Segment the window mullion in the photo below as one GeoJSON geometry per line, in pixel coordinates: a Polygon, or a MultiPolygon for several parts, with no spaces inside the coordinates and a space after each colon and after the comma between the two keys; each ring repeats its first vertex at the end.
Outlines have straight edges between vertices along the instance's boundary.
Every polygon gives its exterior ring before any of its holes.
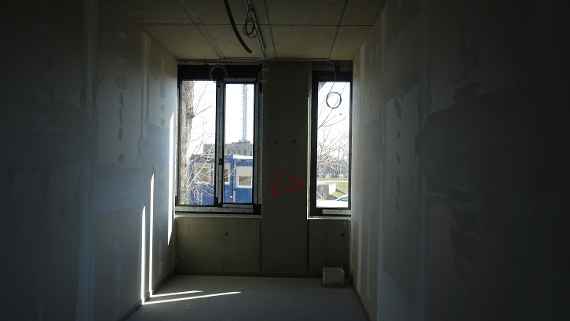
{"type": "Polygon", "coordinates": [[[217,201],[215,205],[218,206],[223,203],[223,183],[224,177],[223,177],[224,141],[224,116],[225,96],[224,91],[225,84],[221,81],[217,81],[216,102],[216,149],[215,153],[216,157],[215,176],[216,177],[215,188],[216,197],[217,201]]]}
{"type": "Polygon", "coordinates": [[[255,82],[254,87],[254,101],[253,138],[253,161],[252,168],[253,172],[252,183],[252,203],[256,204],[260,203],[258,195],[260,194],[261,182],[260,175],[260,163],[261,155],[259,146],[261,141],[261,126],[258,124],[261,124],[260,117],[260,104],[261,94],[259,84],[255,82]]]}

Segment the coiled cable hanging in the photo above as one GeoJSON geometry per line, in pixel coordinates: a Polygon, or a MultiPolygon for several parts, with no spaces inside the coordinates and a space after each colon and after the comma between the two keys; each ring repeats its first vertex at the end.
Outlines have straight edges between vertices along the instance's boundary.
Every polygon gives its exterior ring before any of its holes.
{"type": "Polygon", "coordinates": [[[332,109],[336,109],[339,108],[342,103],[342,98],[341,94],[337,91],[333,91],[334,85],[336,83],[337,73],[336,69],[336,65],[331,60],[330,64],[331,63],[333,67],[333,81],[330,89],[326,96],[325,100],[326,106],[332,109]]]}
{"type": "Polygon", "coordinates": [[[229,76],[227,68],[223,65],[214,65],[210,67],[209,74],[210,80],[214,80],[216,81],[225,79],[229,77],[229,76]]]}

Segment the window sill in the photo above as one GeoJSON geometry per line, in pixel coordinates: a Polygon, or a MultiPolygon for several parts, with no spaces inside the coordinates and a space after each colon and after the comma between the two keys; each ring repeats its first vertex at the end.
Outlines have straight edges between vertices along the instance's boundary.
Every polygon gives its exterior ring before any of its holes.
{"type": "Polygon", "coordinates": [[[256,207],[252,206],[220,207],[203,207],[181,206],[176,206],[175,210],[177,217],[216,217],[239,218],[252,218],[261,217],[259,210],[256,210],[256,207]]]}
{"type": "Polygon", "coordinates": [[[313,208],[311,211],[311,217],[350,217],[351,215],[351,209],[343,208],[313,208]]]}
{"type": "Polygon", "coordinates": [[[342,215],[344,216],[336,215],[327,215],[323,216],[310,216],[309,215],[308,220],[345,220],[349,221],[351,220],[351,216],[342,215]]]}
{"type": "Polygon", "coordinates": [[[263,217],[258,214],[250,214],[228,213],[215,213],[193,212],[177,212],[174,218],[212,218],[235,219],[260,219],[263,217]]]}

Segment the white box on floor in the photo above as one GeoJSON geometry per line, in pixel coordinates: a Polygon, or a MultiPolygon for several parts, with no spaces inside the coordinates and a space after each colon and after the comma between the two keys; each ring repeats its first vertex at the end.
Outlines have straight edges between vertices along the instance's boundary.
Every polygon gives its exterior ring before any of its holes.
{"type": "Polygon", "coordinates": [[[322,282],[323,286],[328,287],[332,287],[336,286],[337,287],[345,285],[345,273],[343,267],[323,267],[322,274],[322,282]]]}

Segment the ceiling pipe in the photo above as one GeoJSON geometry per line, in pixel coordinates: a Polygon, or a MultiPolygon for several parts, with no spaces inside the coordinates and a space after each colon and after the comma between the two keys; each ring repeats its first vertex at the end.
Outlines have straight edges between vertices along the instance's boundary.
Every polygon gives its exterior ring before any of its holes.
{"type": "Polygon", "coordinates": [[[261,28],[260,28],[255,8],[251,0],[246,0],[246,21],[243,28],[247,28],[248,23],[248,19],[251,17],[253,24],[255,32],[252,36],[249,35],[246,29],[246,36],[253,37],[257,38],[258,43],[263,59],[266,59],[266,50],[265,43],[262,32],[261,28]]]}
{"type": "Polygon", "coordinates": [[[233,17],[233,16],[230,5],[229,6],[228,0],[224,0],[226,11],[231,24],[235,35],[242,46],[246,52],[250,53],[251,55],[252,51],[247,45],[242,38],[237,29],[235,21],[233,17]]]}

